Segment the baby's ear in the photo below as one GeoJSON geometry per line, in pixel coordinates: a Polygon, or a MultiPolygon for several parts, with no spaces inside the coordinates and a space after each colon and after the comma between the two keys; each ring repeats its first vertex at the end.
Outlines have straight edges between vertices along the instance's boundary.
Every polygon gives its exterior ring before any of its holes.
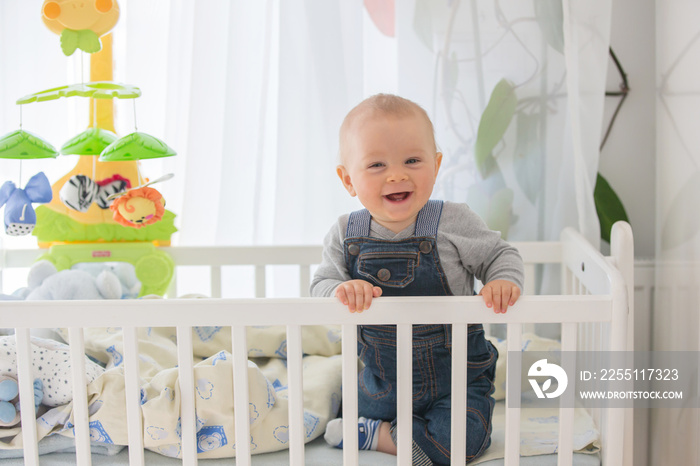
{"type": "Polygon", "coordinates": [[[356,196],[356,192],[352,183],[351,178],[346,168],[342,165],[337,165],[337,173],[343,185],[350,195],[354,197],[356,196]]]}

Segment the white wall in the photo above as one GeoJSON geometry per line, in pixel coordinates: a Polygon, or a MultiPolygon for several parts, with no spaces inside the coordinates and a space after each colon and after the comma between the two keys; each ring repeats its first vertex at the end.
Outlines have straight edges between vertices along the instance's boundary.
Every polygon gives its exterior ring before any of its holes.
{"type": "MultiPolygon", "coordinates": [[[[656,120],[655,0],[613,0],[611,35],[611,46],[627,75],[630,92],[620,111],[608,140],[602,151],[599,164],[599,171],[610,183],[622,200],[632,225],[635,241],[635,256],[639,258],[655,258],[656,216],[656,120]]],[[[649,263],[646,267],[647,274],[641,274],[639,265],[635,270],[636,280],[643,282],[643,295],[635,296],[635,349],[649,352],[651,343],[649,326],[653,302],[651,295],[654,279],[653,264],[649,263]]],[[[649,410],[636,410],[635,415],[634,446],[634,465],[649,465],[649,410]]],[[[621,78],[611,58],[608,70],[608,91],[618,90],[621,78]]],[[[606,115],[603,134],[619,99],[609,96],[606,100],[606,115]]]]}
{"type": "MultiPolygon", "coordinates": [[[[656,126],[655,103],[656,84],[655,51],[655,0],[613,0],[611,35],[611,46],[627,74],[630,92],[620,111],[610,136],[601,154],[599,171],[610,183],[622,200],[630,220],[635,238],[635,257],[654,257],[656,231],[655,202],[655,142],[656,126]]],[[[611,58],[608,70],[608,91],[618,90],[621,79],[611,58]]],[[[604,132],[619,98],[609,96],[606,100],[606,114],[604,132]]]]}

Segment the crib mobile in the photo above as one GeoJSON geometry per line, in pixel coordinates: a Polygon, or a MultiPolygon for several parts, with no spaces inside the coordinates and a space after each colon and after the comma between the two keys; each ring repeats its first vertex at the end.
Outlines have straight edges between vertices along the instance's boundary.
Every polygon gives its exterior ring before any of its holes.
{"type": "Polygon", "coordinates": [[[163,195],[151,186],[172,179],[172,173],[151,181],[140,173],[141,160],[173,156],[177,153],[160,139],[138,130],[134,106],[134,132],[120,138],[114,131],[114,102],[141,97],[141,90],[134,85],[112,82],[112,35],[108,34],[116,24],[119,17],[119,4],[114,0],[100,0],[76,3],[70,0],[44,0],[41,11],[43,22],[50,31],[60,36],[60,45],[65,55],[71,55],[77,50],[90,54],[90,74],[92,82],[64,85],[25,96],[15,101],[19,108],[19,129],[0,138],[0,158],[19,160],[19,182],[6,181],[0,189],[0,208],[5,208],[5,230],[8,235],[35,235],[40,247],[49,250],[38,259],[48,260],[60,271],[91,263],[104,262],[128,263],[133,266],[136,278],[141,284],[140,296],[165,293],[174,274],[174,263],[167,253],[156,246],[169,246],[171,234],[176,231],[173,213],[166,210],[163,195]],[[22,109],[27,104],[58,99],[62,97],[87,97],[90,101],[90,121],[87,129],[64,143],[59,150],[36,134],[22,128],[22,109]],[[34,175],[22,189],[22,162],[29,159],[54,158],[60,156],[79,156],[76,166],[51,186],[43,172],[34,175]],[[34,210],[31,204],[42,204],[34,210]]]}
{"type": "MultiPolygon", "coordinates": [[[[165,210],[163,196],[149,185],[171,179],[172,173],[151,182],[140,173],[140,160],[173,156],[177,153],[161,140],[138,130],[134,106],[134,132],[120,138],[114,132],[113,99],[136,99],[142,94],[137,86],[112,82],[112,62],[111,31],[119,19],[119,6],[115,0],[97,0],[90,2],[74,2],[70,0],[43,1],[42,20],[50,31],[60,36],[60,46],[66,57],[78,50],[91,55],[90,63],[92,82],[61,86],[26,96],[17,100],[19,107],[19,129],[0,138],[0,158],[19,160],[19,182],[7,180],[0,188],[0,208],[4,208],[5,233],[11,236],[34,234],[40,246],[49,250],[39,258],[51,262],[57,275],[71,272],[74,266],[94,266],[96,262],[116,261],[120,265],[132,264],[135,277],[140,283],[140,296],[165,293],[174,273],[174,263],[169,255],[154,246],[170,244],[170,235],[176,231],[173,214],[165,210]],[[90,123],[88,129],[67,141],[58,152],[47,140],[22,128],[22,109],[25,104],[58,99],[62,97],[88,97],[90,101],[90,123]],[[31,177],[22,188],[22,162],[29,159],[54,158],[59,155],[78,155],[78,162],[74,169],[52,185],[44,173],[40,172],[31,177]],[[32,204],[42,204],[35,211],[32,204]]],[[[0,367],[0,427],[19,423],[17,380],[7,367],[0,367]]],[[[46,398],[52,387],[41,375],[34,381],[35,409],[41,409],[40,405],[51,405],[46,398]]],[[[41,350],[60,353],[60,359],[65,359],[66,348],[51,348],[41,350]]]]}
{"type": "MultiPolygon", "coordinates": [[[[19,183],[9,181],[3,185],[0,208],[5,204],[5,230],[8,235],[35,235],[40,247],[48,248],[58,243],[150,242],[160,246],[169,246],[171,234],[178,230],[174,226],[175,214],[164,209],[165,201],[160,192],[147,186],[153,183],[140,172],[140,160],[174,156],[176,152],[160,139],[137,130],[135,100],[142,95],[140,89],[133,85],[112,82],[112,30],[120,17],[119,6],[116,0],[99,0],[77,4],[68,0],[44,0],[41,11],[43,22],[50,31],[60,36],[60,47],[67,57],[77,50],[90,55],[90,74],[94,81],[57,87],[25,96],[15,101],[20,110],[19,129],[0,138],[0,158],[19,159],[19,183]],[[39,136],[22,129],[22,106],[31,103],[58,99],[62,97],[88,97],[90,101],[90,121],[87,129],[64,143],[59,151],[39,136]],[[22,160],[55,156],[78,155],[78,161],[74,169],[46,189],[47,181],[43,173],[32,178],[24,189],[20,189],[22,160]],[[115,102],[130,98],[134,104],[134,132],[121,138],[115,133],[113,107],[115,102]],[[32,203],[44,204],[33,210],[32,203]]],[[[167,175],[155,181],[164,181],[173,175],[167,175]]]]}
{"type": "Polygon", "coordinates": [[[112,82],[112,29],[119,19],[119,4],[114,0],[100,0],[76,3],[69,0],[44,0],[41,11],[43,22],[50,31],[60,36],[60,45],[65,55],[71,55],[77,50],[90,54],[90,70],[91,82],[59,86],[22,97],[15,102],[19,107],[19,129],[0,138],[0,158],[19,160],[19,182],[7,181],[0,189],[0,208],[5,207],[5,229],[8,235],[35,235],[40,247],[49,250],[39,258],[50,261],[60,271],[91,262],[124,262],[133,265],[136,276],[142,285],[140,294],[164,294],[174,273],[174,263],[169,255],[155,246],[169,246],[171,234],[176,231],[173,213],[166,210],[163,195],[151,186],[172,179],[172,173],[151,181],[140,173],[141,160],[173,156],[177,153],[160,139],[138,130],[134,105],[134,132],[120,138],[114,131],[114,102],[139,98],[142,92],[135,85],[112,82]],[[89,127],[63,144],[59,150],[36,134],[22,128],[22,113],[24,105],[62,98],[87,97],[90,101],[89,127]],[[43,173],[35,174],[22,189],[22,162],[29,159],[54,158],[60,156],[79,156],[75,167],[52,185],[43,173]],[[34,210],[32,204],[42,204],[34,210]]]}

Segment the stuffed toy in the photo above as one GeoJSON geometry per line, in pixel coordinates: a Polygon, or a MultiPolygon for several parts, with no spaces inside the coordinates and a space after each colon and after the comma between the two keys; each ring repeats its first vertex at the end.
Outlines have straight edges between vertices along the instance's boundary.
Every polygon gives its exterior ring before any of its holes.
{"type": "MultiPolygon", "coordinates": [[[[19,397],[18,399],[19,390],[18,383],[16,378],[8,375],[0,375],[0,427],[10,427],[20,422],[19,397]]],[[[36,412],[43,398],[43,384],[41,379],[34,379],[34,406],[36,412]]]]}
{"type": "Polygon", "coordinates": [[[82,270],[89,273],[96,278],[105,270],[110,272],[117,276],[120,282],[122,290],[121,299],[133,299],[137,298],[141,290],[142,285],[136,275],[135,268],[132,264],[125,262],[107,262],[89,263],[77,263],[71,268],[74,270],[82,270]]]}
{"type": "MultiPolygon", "coordinates": [[[[33,356],[34,392],[34,404],[36,409],[41,405],[48,407],[54,407],[66,404],[72,401],[72,392],[70,356],[70,347],[57,341],[31,337],[31,343],[33,356]]],[[[20,422],[18,392],[16,354],[16,344],[14,335],[0,337],[0,426],[12,426],[20,422]]],[[[85,356],[85,363],[87,383],[91,383],[106,370],[102,367],[85,356]]]]}
{"type": "Polygon", "coordinates": [[[85,175],[78,174],[71,177],[63,186],[59,192],[59,197],[64,204],[68,207],[79,212],[87,213],[93,203],[97,204],[100,209],[108,209],[113,201],[109,197],[125,191],[131,186],[129,180],[117,174],[109,178],[99,181],[95,181],[85,175]]]}
{"type": "Polygon", "coordinates": [[[28,286],[16,290],[11,294],[0,294],[0,300],[72,300],[101,299],[134,299],[139,296],[142,285],[136,276],[134,266],[126,262],[88,263],[76,263],[71,270],[57,271],[53,263],[47,260],[39,260],[31,267],[28,276],[28,286]]]}
{"type": "Polygon", "coordinates": [[[66,270],[58,271],[51,261],[41,260],[33,265],[28,275],[28,291],[25,296],[25,300],[87,300],[118,299],[122,298],[122,287],[118,277],[108,270],[101,271],[96,277],[90,273],[83,270],[66,270]]]}
{"type": "Polygon", "coordinates": [[[162,195],[155,189],[148,187],[142,187],[127,191],[125,195],[122,195],[116,198],[110,207],[114,213],[112,219],[124,226],[139,228],[152,224],[162,219],[164,212],[164,201],[162,195]]]}
{"type": "Polygon", "coordinates": [[[28,181],[24,189],[17,188],[13,182],[9,181],[5,182],[0,189],[0,207],[5,206],[5,212],[4,221],[6,233],[11,236],[17,236],[26,235],[32,232],[36,224],[36,215],[32,207],[32,203],[46,203],[51,201],[53,196],[51,186],[47,178],[43,172],[39,172],[28,181]]]}

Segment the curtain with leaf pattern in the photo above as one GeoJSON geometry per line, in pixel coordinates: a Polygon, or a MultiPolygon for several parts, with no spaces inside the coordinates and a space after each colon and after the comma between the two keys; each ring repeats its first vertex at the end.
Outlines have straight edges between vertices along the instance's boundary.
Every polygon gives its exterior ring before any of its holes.
{"type": "Polygon", "coordinates": [[[610,1],[575,2],[554,0],[517,1],[418,1],[398,12],[399,91],[423,104],[434,119],[439,143],[445,155],[436,196],[468,203],[495,229],[511,240],[534,240],[557,239],[562,227],[572,226],[586,235],[594,244],[598,243],[600,233],[592,195],[596,180],[610,25],[610,1]]]}

